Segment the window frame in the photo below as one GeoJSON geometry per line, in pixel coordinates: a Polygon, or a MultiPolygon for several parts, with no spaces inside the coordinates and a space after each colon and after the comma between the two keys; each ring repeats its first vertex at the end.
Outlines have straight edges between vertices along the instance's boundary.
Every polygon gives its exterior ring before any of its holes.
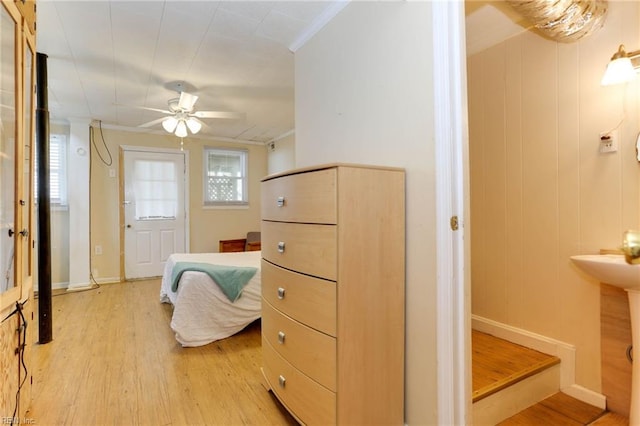
{"type": "MultiPolygon", "coordinates": [[[[69,205],[68,198],[68,145],[67,136],[63,134],[49,134],[49,140],[48,151],[49,162],[48,166],[49,170],[49,202],[52,210],[67,210],[69,205]],[[59,162],[54,174],[57,175],[59,197],[53,198],[51,189],[52,183],[51,175],[53,170],[51,162],[52,157],[51,153],[54,139],[60,140],[56,144],[59,157],[59,162]]],[[[37,155],[37,150],[34,150],[33,156],[34,160],[33,194],[34,198],[34,203],[38,204],[38,191],[37,184],[38,180],[37,155]]]]}
{"type": "Polygon", "coordinates": [[[249,205],[248,181],[249,169],[249,149],[204,146],[203,149],[203,174],[202,203],[204,208],[247,208],[249,205]],[[241,168],[241,176],[237,178],[241,183],[243,200],[217,201],[208,200],[207,193],[209,173],[209,161],[210,154],[217,154],[221,156],[236,156],[240,158],[241,168]]]}
{"type": "Polygon", "coordinates": [[[64,208],[68,207],[68,197],[67,174],[68,176],[67,164],[68,160],[67,155],[67,147],[68,145],[66,136],[59,134],[51,134],[49,142],[49,155],[50,195],[50,205],[55,207],[64,208]],[[59,140],[56,145],[59,157],[58,167],[54,170],[52,166],[52,141],[57,138],[59,140]],[[54,198],[51,190],[53,179],[50,178],[54,173],[57,175],[59,196],[54,198]]]}

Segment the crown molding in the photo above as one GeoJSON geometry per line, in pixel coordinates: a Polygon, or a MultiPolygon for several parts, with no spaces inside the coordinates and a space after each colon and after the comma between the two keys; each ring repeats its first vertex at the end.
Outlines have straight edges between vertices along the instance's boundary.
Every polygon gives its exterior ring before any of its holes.
{"type": "Polygon", "coordinates": [[[294,53],[300,48],[318,32],[340,12],[346,7],[350,0],[337,0],[330,5],[307,27],[303,30],[289,46],[289,50],[294,53]]]}

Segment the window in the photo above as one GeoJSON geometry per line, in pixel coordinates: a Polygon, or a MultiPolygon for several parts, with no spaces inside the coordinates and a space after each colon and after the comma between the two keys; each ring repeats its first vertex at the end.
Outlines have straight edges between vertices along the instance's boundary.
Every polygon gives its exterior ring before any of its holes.
{"type": "Polygon", "coordinates": [[[61,135],[50,135],[50,142],[49,153],[50,157],[49,161],[50,173],[50,203],[63,206],[67,205],[66,165],[66,138],[61,135]]]}
{"type": "MultiPolygon", "coordinates": [[[[49,182],[50,198],[50,202],[52,206],[67,206],[67,177],[66,160],[67,156],[66,151],[66,137],[63,135],[51,134],[49,142],[49,171],[50,178],[49,182]]],[[[37,198],[38,191],[37,186],[37,176],[34,176],[34,196],[37,198]]],[[[37,151],[36,149],[35,164],[37,164],[37,151]]],[[[37,166],[36,169],[35,175],[37,175],[37,166]]]]}
{"type": "Polygon", "coordinates": [[[178,175],[174,161],[153,160],[134,160],[134,176],[133,183],[136,200],[135,204],[136,220],[175,219],[177,214],[178,202],[178,175]]]}
{"type": "Polygon", "coordinates": [[[248,205],[247,176],[248,150],[204,148],[204,163],[203,167],[204,173],[204,180],[203,185],[204,193],[203,198],[205,206],[229,206],[248,205]]]}

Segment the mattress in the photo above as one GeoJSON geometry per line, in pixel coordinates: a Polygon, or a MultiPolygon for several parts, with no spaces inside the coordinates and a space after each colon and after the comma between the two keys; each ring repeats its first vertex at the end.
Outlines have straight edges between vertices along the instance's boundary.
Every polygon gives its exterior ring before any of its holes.
{"type": "Polygon", "coordinates": [[[185,347],[201,346],[230,336],[240,331],[261,316],[261,274],[260,267],[261,251],[249,252],[172,254],[166,262],[161,284],[160,299],[161,303],[169,303],[173,305],[173,313],[170,325],[178,342],[185,347]],[[186,271],[182,274],[176,292],[172,291],[171,275],[173,267],[178,262],[202,262],[220,265],[254,267],[259,269],[244,288],[241,295],[236,302],[231,302],[216,283],[205,272],[186,271]]]}

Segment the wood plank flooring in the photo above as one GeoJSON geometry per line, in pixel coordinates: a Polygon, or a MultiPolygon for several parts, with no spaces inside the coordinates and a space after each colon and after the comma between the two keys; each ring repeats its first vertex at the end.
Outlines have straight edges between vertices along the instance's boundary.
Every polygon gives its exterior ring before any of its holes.
{"type": "Polygon", "coordinates": [[[589,425],[604,415],[604,410],[598,408],[585,403],[560,392],[532,406],[504,421],[498,424],[501,426],[542,425],[555,425],[580,426],[589,425]]]}
{"type": "Polygon", "coordinates": [[[35,344],[33,348],[33,403],[27,417],[39,425],[184,425],[188,424],[225,425],[259,424],[296,425],[295,421],[263,386],[261,377],[260,322],[255,322],[235,336],[198,348],[182,348],[176,341],[170,327],[172,306],[159,303],[159,279],[107,285],[85,292],[69,293],[53,298],[53,341],[43,345],[35,344]]]}
{"type": "MultiPolygon", "coordinates": [[[[42,346],[34,342],[32,365],[28,368],[34,369],[33,402],[26,419],[39,425],[183,425],[187,424],[218,425],[297,425],[295,421],[262,385],[260,339],[260,322],[254,323],[235,336],[198,348],[182,348],[176,341],[169,325],[172,311],[171,306],[159,303],[159,279],[106,285],[90,291],[62,294],[53,298],[53,341],[42,346]]],[[[514,376],[521,358],[473,332],[473,396],[482,388],[496,389],[495,381],[505,381],[505,377],[514,376]],[[494,366],[481,358],[482,347],[487,347],[504,359],[494,366]]],[[[591,418],[591,408],[579,405],[560,417],[555,417],[560,407],[575,405],[561,394],[505,420],[501,425],[564,425],[581,424],[591,418]]],[[[590,424],[600,426],[619,426],[628,424],[628,419],[609,413],[590,424]]],[[[37,328],[37,311],[31,326],[37,328]]],[[[542,362],[536,355],[533,364],[542,362]]]]}

